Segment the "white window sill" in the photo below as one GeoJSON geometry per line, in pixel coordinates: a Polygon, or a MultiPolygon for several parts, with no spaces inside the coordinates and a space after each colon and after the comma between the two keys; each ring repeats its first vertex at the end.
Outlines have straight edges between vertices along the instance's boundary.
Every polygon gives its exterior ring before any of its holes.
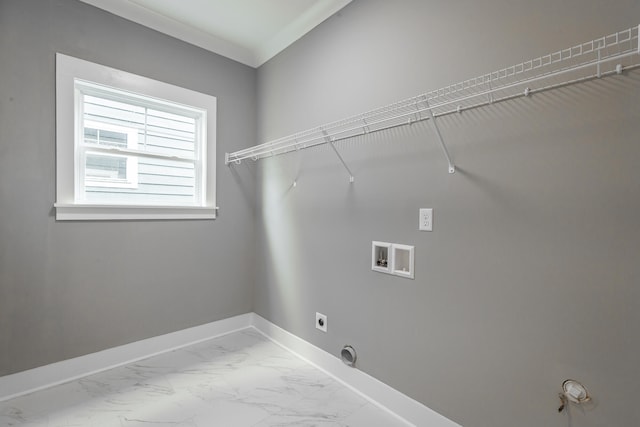
{"type": "Polygon", "coordinates": [[[155,220],[192,219],[215,219],[217,215],[217,208],[213,207],[191,207],[157,206],[109,205],[81,204],[61,204],[57,203],[53,205],[56,209],[56,220],[66,221],[93,220],[155,220]]]}

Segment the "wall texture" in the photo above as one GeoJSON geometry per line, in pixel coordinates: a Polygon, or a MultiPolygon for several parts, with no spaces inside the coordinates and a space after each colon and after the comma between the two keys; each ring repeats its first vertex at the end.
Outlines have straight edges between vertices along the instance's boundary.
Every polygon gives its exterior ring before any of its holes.
{"type": "MultiPolygon", "coordinates": [[[[258,314],[335,355],[347,342],[358,350],[358,367],[466,427],[604,427],[640,425],[640,411],[634,396],[640,376],[636,358],[640,351],[640,221],[640,143],[640,70],[623,75],[568,87],[439,119],[441,130],[459,169],[451,176],[430,127],[425,123],[342,142],[338,147],[357,178],[353,185],[333,152],[327,146],[260,161],[255,170],[258,175],[260,252],[254,305],[258,314]],[[372,239],[416,245],[416,277],[413,281],[370,271],[370,248],[372,239]],[[566,378],[582,380],[594,396],[591,405],[558,414],[558,391],[566,378]],[[419,207],[434,207],[434,232],[417,231],[419,207]],[[314,328],[315,311],[328,315],[328,334],[314,328]]],[[[258,135],[262,142],[336,120],[639,24],[640,2],[633,0],[610,2],[596,0],[540,1],[357,0],[258,70],[258,135]]]]}
{"type": "Polygon", "coordinates": [[[246,267],[253,259],[254,177],[240,174],[224,166],[224,152],[246,147],[255,141],[256,70],[163,35],[74,0],[0,0],[0,376],[14,372],[251,311],[253,270],[246,267]],[[216,221],[56,222],[54,217],[55,185],[55,52],[74,56],[216,96],[218,100],[218,204],[222,210],[216,221]]]}

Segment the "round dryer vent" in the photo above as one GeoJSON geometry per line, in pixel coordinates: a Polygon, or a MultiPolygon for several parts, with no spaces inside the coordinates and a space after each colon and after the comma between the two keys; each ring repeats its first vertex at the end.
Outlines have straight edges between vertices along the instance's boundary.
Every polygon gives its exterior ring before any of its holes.
{"type": "Polygon", "coordinates": [[[345,345],[341,351],[341,358],[343,362],[347,365],[354,368],[357,357],[355,350],[352,346],[348,345],[345,345]]]}

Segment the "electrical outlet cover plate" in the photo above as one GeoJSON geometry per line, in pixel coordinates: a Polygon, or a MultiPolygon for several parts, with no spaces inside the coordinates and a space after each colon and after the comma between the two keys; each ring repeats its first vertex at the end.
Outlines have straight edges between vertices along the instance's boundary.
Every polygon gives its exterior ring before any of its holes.
{"type": "Polygon", "coordinates": [[[327,332],[327,316],[321,313],[317,312],[316,313],[316,319],[315,324],[316,328],[324,332],[327,332]]]}
{"type": "Polygon", "coordinates": [[[433,208],[421,208],[419,211],[419,230],[424,231],[432,231],[433,227],[433,208]]]}

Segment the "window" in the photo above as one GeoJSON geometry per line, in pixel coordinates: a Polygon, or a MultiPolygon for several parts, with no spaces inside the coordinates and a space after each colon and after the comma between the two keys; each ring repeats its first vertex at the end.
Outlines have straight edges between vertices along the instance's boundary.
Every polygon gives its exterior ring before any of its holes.
{"type": "Polygon", "coordinates": [[[215,164],[216,98],[211,96],[63,55],[57,53],[57,118],[56,167],[57,185],[56,218],[60,220],[113,219],[152,219],[215,218],[215,164]]]}
{"type": "Polygon", "coordinates": [[[108,148],[135,150],[138,146],[138,131],[133,128],[126,128],[85,120],[83,130],[83,137],[80,141],[79,148],[79,159],[83,159],[78,166],[79,180],[81,184],[80,191],[86,199],[92,188],[100,187],[103,191],[109,188],[123,188],[138,189],[138,160],[136,156],[127,156],[114,153],[108,148]],[[109,150],[105,152],[100,150],[101,148],[109,150]]]}

